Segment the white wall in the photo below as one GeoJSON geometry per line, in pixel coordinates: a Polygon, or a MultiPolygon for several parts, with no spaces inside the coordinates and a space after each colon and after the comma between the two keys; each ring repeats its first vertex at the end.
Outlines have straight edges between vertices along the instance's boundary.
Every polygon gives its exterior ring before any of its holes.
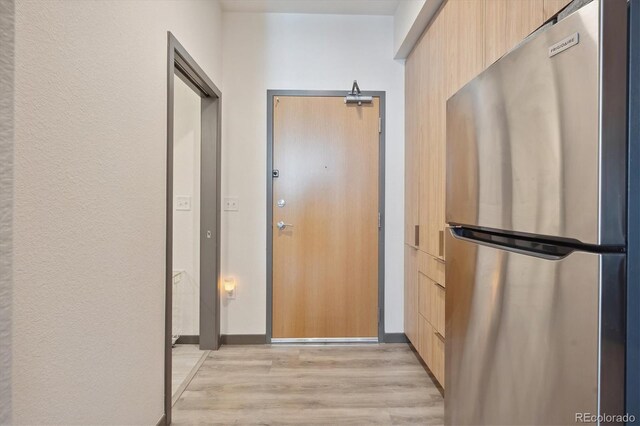
{"type": "Polygon", "coordinates": [[[350,90],[353,79],[357,79],[362,90],[382,90],[387,92],[386,173],[386,248],[385,275],[386,282],[385,317],[387,332],[403,332],[403,310],[404,130],[403,113],[404,109],[403,64],[393,60],[393,18],[389,16],[368,16],[223,13],[224,38],[223,55],[223,196],[239,197],[239,212],[224,212],[222,220],[222,274],[237,277],[237,296],[235,300],[222,299],[221,330],[223,334],[264,334],[266,326],[266,89],[350,90]]]}
{"type": "Polygon", "coordinates": [[[173,306],[173,314],[172,318],[174,335],[199,335],[199,319],[200,229],[200,187],[201,99],[197,93],[176,76],[174,80],[174,173],[173,184],[174,200],[173,233],[173,273],[180,272],[174,279],[173,306]],[[190,210],[179,209],[177,203],[179,197],[188,197],[190,204],[190,210]]]}
{"type": "Polygon", "coordinates": [[[394,15],[394,56],[397,54],[411,29],[417,17],[427,0],[403,0],[399,2],[394,15]]]}
{"type": "Polygon", "coordinates": [[[394,58],[399,60],[406,59],[409,54],[436,13],[442,4],[444,0],[402,0],[399,3],[394,15],[394,58]]]}
{"type": "Polygon", "coordinates": [[[20,424],[155,424],[163,412],[163,381],[164,319],[167,33],[170,29],[217,84],[221,76],[221,14],[216,1],[62,1],[20,0],[16,5],[15,149],[13,381],[14,422],[20,424]]]}

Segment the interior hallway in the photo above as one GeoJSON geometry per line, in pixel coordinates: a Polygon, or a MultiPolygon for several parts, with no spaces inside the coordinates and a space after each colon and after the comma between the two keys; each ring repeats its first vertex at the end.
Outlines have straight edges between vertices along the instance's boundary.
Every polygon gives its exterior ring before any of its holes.
{"type": "Polygon", "coordinates": [[[444,399],[408,344],[369,344],[364,345],[295,345],[224,346],[218,351],[211,352],[173,408],[172,424],[310,424],[407,424],[438,425],[444,422],[444,399]]]}

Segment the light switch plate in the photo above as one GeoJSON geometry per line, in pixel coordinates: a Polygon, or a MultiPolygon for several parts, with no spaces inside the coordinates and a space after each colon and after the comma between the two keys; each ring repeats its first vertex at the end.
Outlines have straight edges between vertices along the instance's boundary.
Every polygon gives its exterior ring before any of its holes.
{"type": "Polygon", "coordinates": [[[224,199],[224,210],[227,211],[238,211],[239,209],[239,202],[237,197],[229,197],[224,199]]]}
{"type": "Polygon", "coordinates": [[[176,199],[176,210],[185,211],[190,211],[191,209],[191,197],[189,196],[177,196],[176,199]]]}

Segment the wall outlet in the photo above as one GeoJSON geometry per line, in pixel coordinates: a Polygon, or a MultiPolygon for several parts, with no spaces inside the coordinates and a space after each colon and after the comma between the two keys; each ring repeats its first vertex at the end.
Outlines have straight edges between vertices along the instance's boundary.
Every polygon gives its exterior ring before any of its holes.
{"type": "Polygon", "coordinates": [[[176,199],[176,210],[185,211],[190,211],[191,209],[191,197],[189,196],[177,196],[176,199]]]}
{"type": "Polygon", "coordinates": [[[238,211],[239,209],[239,202],[237,197],[229,197],[224,199],[224,210],[227,211],[238,211]]]}
{"type": "Polygon", "coordinates": [[[232,300],[236,299],[236,293],[237,289],[235,287],[233,290],[229,291],[225,291],[227,299],[232,300]]]}

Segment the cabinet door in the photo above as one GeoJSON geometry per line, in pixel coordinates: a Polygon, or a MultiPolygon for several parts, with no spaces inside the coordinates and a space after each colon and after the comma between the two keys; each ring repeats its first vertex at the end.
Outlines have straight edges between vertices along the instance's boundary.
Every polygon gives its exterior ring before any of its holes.
{"type": "Polygon", "coordinates": [[[544,0],[544,16],[543,18],[545,21],[555,15],[569,3],[573,0],[544,0]]]}
{"type": "Polygon", "coordinates": [[[443,11],[446,18],[446,52],[447,80],[447,90],[444,100],[445,101],[484,69],[484,57],[483,53],[484,45],[484,13],[485,1],[471,0],[449,0],[446,4],[443,11]]]}
{"type": "Polygon", "coordinates": [[[484,64],[486,68],[514,47],[523,40],[543,23],[544,0],[486,0],[484,15],[485,26],[484,64]]]}
{"type": "Polygon", "coordinates": [[[484,11],[485,1],[473,0],[448,0],[439,15],[440,27],[433,25],[435,53],[432,63],[440,64],[437,68],[440,77],[433,82],[438,86],[434,90],[434,103],[432,108],[434,119],[437,123],[433,128],[430,148],[429,163],[432,171],[427,188],[427,204],[430,210],[428,220],[428,242],[427,253],[444,260],[445,252],[444,246],[446,185],[445,178],[446,164],[446,101],[454,93],[483,70],[484,60],[483,50],[484,46],[484,11]]]}
{"type": "Polygon", "coordinates": [[[423,273],[433,281],[445,287],[445,263],[441,260],[434,257],[428,255],[424,255],[419,257],[419,271],[423,273]]]}
{"type": "Polygon", "coordinates": [[[443,388],[445,384],[444,378],[445,366],[445,347],[444,336],[440,335],[438,331],[423,317],[419,314],[418,319],[418,326],[419,340],[418,353],[443,388]]]}
{"type": "Polygon", "coordinates": [[[419,87],[421,68],[421,59],[419,49],[415,49],[406,60],[405,67],[405,243],[412,246],[417,247],[419,242],[417,228],[419,224],[418,207],[419,174],[420,136],[420,124],[421,120],[418,107],[420,95],[419,87]]]}
{"type": "Polygon", "coordinates": [[[418,314],[428,321],[434,329],[443,337],[445,336],[445,289],[441,285],[419,272],[418,275],[418,314]]]}
{"type": "Polygon", "coordinates": [[[433,372],[434,350],[434,341],[435,337],[434,330],[430,323],[426,319],[419,315],[418,320],[419,345],[417,349],[420,356],[431,371],[433,372]]]}
{"type": "Polygon", "coordinates": [[[445,288],[438,283],[431,281],[431,309],[433,318],[432,325],[437,332],[444,338],[445,334],[445,288]]]}
{"type": "Polygon", "coordinates": [[[421,230],[420,237],[421,241],[420,248],[433,256],[441,256],[442,252],[439,240],[439,231],[444,218],[444,135],[446,91],[445,35],[446,25],[443,8],[435,18],[425,36],[423,42],[424,65],[423,80],[421,87],[423,94],[423,137],[421,145],[420,190],[420,216],[421,230]]]}
{"type": "Polygon", "coordinates": [[[423,273],[419,271],[418,274],[418,313],[425,319],[431,323],[431,307],[432,303],[431,301],[432,297],[431,292],[431,281],[423,273]]]}
{"type": "Polygon", "coordinates": [[[420,250],[425,251],[428,244],[427,238],[428,234],[427,230],[429,213],[429,207],[424,189],[432,166],[425,160],[425,152],[428,148],[430,134],[434,121],[430,104],[432,80],[434,75],[434,69],[431,65],[432,57],[433,32],[430,27],[423,35],[416,45],[413,53],[419,65],[419,75],[415,86],[417,93],[415,107],[418,122],[416,128],[418,144],[414,159],[417,161],[416,186],[418,190],[418,216],[419,230],[418,237],[420,250]]]}
{"type": "Polygon", "coordinates": [[[418,251],[409,245],[405,245],[405,271],[404,304],[404,328],[406,336],[417,349],[419,345],[418,336],[418,257],[417,259],[418,251]]]}
{"type": "Polygon", "coordinates": [[[440,384],[444,389],[445,385],[445,344],[444,337],[439,334],[435,329],[434,334],[432,338],[432,343],[433,345],[431,357],[432,360],[430,369],[440,384]]]}

